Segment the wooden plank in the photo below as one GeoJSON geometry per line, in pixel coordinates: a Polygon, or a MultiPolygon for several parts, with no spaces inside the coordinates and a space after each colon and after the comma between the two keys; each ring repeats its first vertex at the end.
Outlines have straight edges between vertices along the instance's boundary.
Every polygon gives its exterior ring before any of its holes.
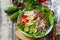
{"type": "Polygon", "coordinates": [[[35,40],[35,38],[31,38],[26,36],[22,34],[20,30],[16,27],[15,33],[18,38],[22,40],[35,40]]]}
{"type": "Polygon", "coordinates": [[[52,31],[52,40],[56,40],[56,27],[54,27],[52,31]]]}

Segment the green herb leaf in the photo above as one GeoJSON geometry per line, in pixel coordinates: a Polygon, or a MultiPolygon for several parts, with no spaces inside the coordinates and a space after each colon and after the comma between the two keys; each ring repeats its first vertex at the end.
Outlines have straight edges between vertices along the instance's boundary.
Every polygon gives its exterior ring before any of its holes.
{"type": "Polygon", "coordinates": [[[18,18],[21,19],[22,19],[23,12],[20,10],[19,9],[19,14],[18,18]]]}
{"type": "Polygon", "coordinates": [[[31,4],[27,6],[24,10],[33,10],[34,9],[34,5],[33,7],[31,4]]]}
{"type": "Polygon", "coordinates": [[[41,5],[37,7],[38,10],[43,11],[44,11],[44,6],[41,5]]]}
{"type": "Polygon", "coordinates": [[[29,3],[30,4],[34,5],[38,4],[38,0],[27,0],[29,3]]]}

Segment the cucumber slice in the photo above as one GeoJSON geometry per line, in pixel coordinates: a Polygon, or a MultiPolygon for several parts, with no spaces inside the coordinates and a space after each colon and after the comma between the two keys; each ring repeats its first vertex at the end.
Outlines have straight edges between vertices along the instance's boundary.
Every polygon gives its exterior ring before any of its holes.
{"type": "Polygon", "coordinates": [[[29,30],[28,26],[27,28],[26,26],[24,29],[25,32],[28,32],[29,30]]]}
{"type": "Polygon", "coordinates": [[[33,30],[31,27],[29,32],[30,34],[34,32],[31,30],[33,30]]]}
{"type": "Polygon", "coordinates": [[[26,24],[29,25],[29,26],[35,24],[31,21],[26,24]]]}
{"type": "Polygon", "coordinates": [[[28,25],[25,24],[24,31],[27,32],[29,31],[29,29],[28,25]]]}
{"type": "Polygon", "coordinates": [[[33,28],[33,33],[36,33],[37,32],[37,28],[33,28]]]}

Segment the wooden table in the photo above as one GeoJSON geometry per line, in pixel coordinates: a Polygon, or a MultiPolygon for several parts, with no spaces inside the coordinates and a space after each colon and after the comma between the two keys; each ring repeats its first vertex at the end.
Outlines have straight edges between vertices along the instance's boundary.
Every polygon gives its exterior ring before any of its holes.
{"type": "Polygon", "coordinates": [[[52,40],[56,40],[56,28],[55,26],[52,30],[52,38],[51,36],[52,40]]]}

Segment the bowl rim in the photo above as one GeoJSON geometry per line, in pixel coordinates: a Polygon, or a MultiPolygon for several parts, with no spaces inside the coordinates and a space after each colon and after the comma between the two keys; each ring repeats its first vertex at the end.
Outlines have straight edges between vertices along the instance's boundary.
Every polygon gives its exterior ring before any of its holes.
{"type": "MultiPolygon", "coordinates": [[[[46,35],[40,36],[36,36],[32,38],[40,38],[45,36],[50,33],[53,27],[53,25],[51,25],[47,30],[45,34],[46,35]]],[[[29,35],[23,31],[21,30],[20,30],[23,34],[29,37],[33,37],[30,35],[29,35]]]]}

